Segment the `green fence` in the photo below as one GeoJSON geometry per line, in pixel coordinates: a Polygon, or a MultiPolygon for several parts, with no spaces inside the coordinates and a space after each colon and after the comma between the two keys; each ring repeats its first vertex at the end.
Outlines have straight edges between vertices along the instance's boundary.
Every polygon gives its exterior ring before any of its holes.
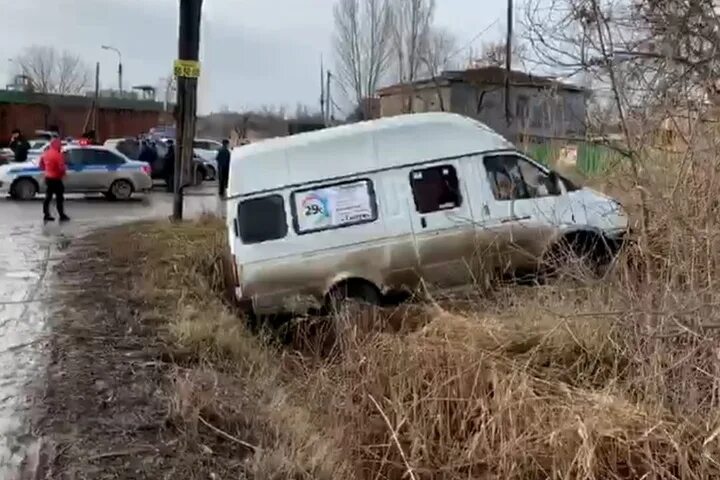
{"type": "MultiPolygon", "coordinates": [[[[577,158],[576,167],[579,172],[586,176],[592,176],[605,174],[622,160],[622,155],[618,152],[606,146],[583,142],[568,144],[577,147],[577,158]]],[[[545,143],[543,144],[530,144],[525,146],[525,152],[535,160],[544,165],[549,166],[554,164],[560,155],[560,151],[566,145],[562,145],[551,143],[545,143]]]]}

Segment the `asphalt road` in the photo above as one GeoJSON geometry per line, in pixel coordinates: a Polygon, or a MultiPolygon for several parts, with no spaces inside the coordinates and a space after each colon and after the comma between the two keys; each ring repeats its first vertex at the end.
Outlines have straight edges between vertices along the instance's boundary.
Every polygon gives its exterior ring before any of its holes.
{"type": "MultiPolygon", "coordinates": [[[[71,195],[66,202],[66,212],[73,219],[67,224],[52,223],[44,225],[42,221],[42,201],[16,202],[6,199],[0,200],[0,479],[10,479],[35,441],[30,428],[29,417],[32,397],[29,389],[44,371],[44,351],[47,344],[47,320],[51,314],[48,298],[53,284],[52,265],[60,259],[63,251],[77,238],[95,229],[136,220],[168,217],[172,210],[172,195],[162,192],[154,192],[141,198],[125,202],[108,202],[103,197],[89,198],[71,195]]],[[[217,213],[220,206],[211,184],[188,193],[185,204],[186,218],[203,213],[217,213]]]]}

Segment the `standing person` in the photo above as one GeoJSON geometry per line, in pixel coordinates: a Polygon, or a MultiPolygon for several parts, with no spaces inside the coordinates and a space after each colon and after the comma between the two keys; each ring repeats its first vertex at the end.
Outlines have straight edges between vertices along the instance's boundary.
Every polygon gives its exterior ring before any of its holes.
{"type": "Polygon", "coordinates": [[[148,164],[151,170],[151,176],[153,179],[157,177],[158,169],[158,159],[159,155],[156,149],[149,140],[143,139],[141,142],[140,152],[138,158],[139,161],[142,161],[148,164]]]}
{"type": "Polygon", "coordinates": [[[222,141],[222,146],[218,152],[216,158],[218,169],[218,181],[219,197],[224,198],[226,191],[228,182],[231,153],[228,147],[230,142],[226,139],[222,141]]]}
{"type": "Polygon", "coordinates": [[[56,206],[61,223],[71,219],[65,214],[64,207],[64,186],[63,179],[66,173],[66,167],[64,157],[61,151],[62,144],[59,138],[54,138],[50,143],[49,149],[42,156],[39,163],[40,169],[44,172],[44,176],[46,185],[46,196],[43,205],[44,222],[47,222],[55,220],[50,214],[50,205],[54,195],[56,198],[56,206]]]}
{"type": "Polygon", "coordinates": [[[81,145],[95,145],[96,143],[96,131],[91,129],[83,133],[81,137],[78,142],[81,145]]]}
{"type": "Polygon", "coordinates": [[[164,171],[164,176],[166,183],[166,187],[168,192],[174,192],[175,155],[174,142],[171,140],[167,140],[167,152],[164,158],[164,163],[163,167],[164,171]]]}
{"type": "Polygon", "coordinates": [[[14,162],[23,162],[27,161],[28,156],[28,152],[30,148],[29,144],[19,129],[14,129],[12,132],[9,147],[14,153],[14,162]]]}

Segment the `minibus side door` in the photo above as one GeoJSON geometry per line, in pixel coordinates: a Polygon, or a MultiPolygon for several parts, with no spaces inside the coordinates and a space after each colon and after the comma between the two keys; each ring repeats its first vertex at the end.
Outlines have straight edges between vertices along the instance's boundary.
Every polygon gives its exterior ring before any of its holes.
{"type": "Polygon", "coordinates": [[[412,234],[422,278],[427,285],[445,288],[469,283],[472,279],[472,257],[474,249],[474,225],[470,207],[460,174],[461,170],[459,161],[455,159],[439,161],[411,168],[408,179],[411,193],[408,206],[411,223],[412,234]]]}

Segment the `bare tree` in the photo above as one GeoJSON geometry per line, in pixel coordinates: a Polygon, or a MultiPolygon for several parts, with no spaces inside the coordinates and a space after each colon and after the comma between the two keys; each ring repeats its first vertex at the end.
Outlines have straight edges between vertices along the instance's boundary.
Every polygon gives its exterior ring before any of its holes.
{"type": "Polygon", "coordinates": [[[418,56],[421,64],[421,74],[429,76],[433,81],[437,90],[437,98],[439,107],[441,111],[445,111],[446,107],[444,98],[442,94],[442,85],[438,78],[443,71],[453,68],[457,65],[457,55],[458,51],[456,38],[452,33],[445,29],[439,28],[430,28],[422,40],[418,56]]]}
{"type": "Polygon", "coordinates": [[[429,75],[434,78],[441,74],[442,71],[454,68],[458,65],[458,58],[457,39],[449,30],[436,27],[430,28],[422,40],[419,57],[421,64],[421,73],[429,75]]]}
{"type": "MultiPolygon", "coordinates": [[[[498,66],[505,67],[507,50],[505,42],[488,42],[483,45],[479,56],[474,58],[472,62],[490,66],[498,66]]],[[[512,56],[513,64],[518,65],[523,65],[527,49],[526,44],[517,41],[512,44],[512,56]]]]}
{"type": "Polygon", "coordinates": [[[53,47],[33,46],[26,49],[22,54],[15,58],[15,61],[24,75],[31,80],[33,90],[42,93],[71,94],[79,94],[89,86],[91,76],[89,67],[77,56],[67,51],[60,53],[53,47]]]}
{"type": "Polygon", "coordinates": [[[335,35],[334,42],[337,58],[337,71],[336,76],[345,92],[353,101],[360,105],[366,97],[372,96],[388,69],[390,56],[390,41],[393,13],[388,0],[338,0],[334,7],[335,35]]]}
{"type": "Polygon", "coordinates": [[[713,0],[531,0],[527,6],[524,28],[536,61],[541,67],[568,76],[580,74],[594,87],[595,111],[609,115],[622,133],[623,142],[607,142],[624,153],[631,167],[632,180],[640,196],[641,239],[647,243],[649,219],[648,194],[640,174],[648,157],[646,145],[653,144],[655,133],[668,121],[688,146],[694,140],[685,134],[680,124],[683,116],[700,118],[708,97],[712,95],[720,70],[720,23],[713,0]]]}
{"type": "MultiPolygon", "coordinates": [[[[395,65],[399,82],[409,84],[416,80],[421,71],[423,65],[422,58],[422,50],[426,41],[430,38],[435,9],[435,0],[393,0],[394,19],[392,40],[395,59],[395,65]]],[[[408,94],[406,107],[407,111],[412,112],[413,94],[408,94]]]]}

